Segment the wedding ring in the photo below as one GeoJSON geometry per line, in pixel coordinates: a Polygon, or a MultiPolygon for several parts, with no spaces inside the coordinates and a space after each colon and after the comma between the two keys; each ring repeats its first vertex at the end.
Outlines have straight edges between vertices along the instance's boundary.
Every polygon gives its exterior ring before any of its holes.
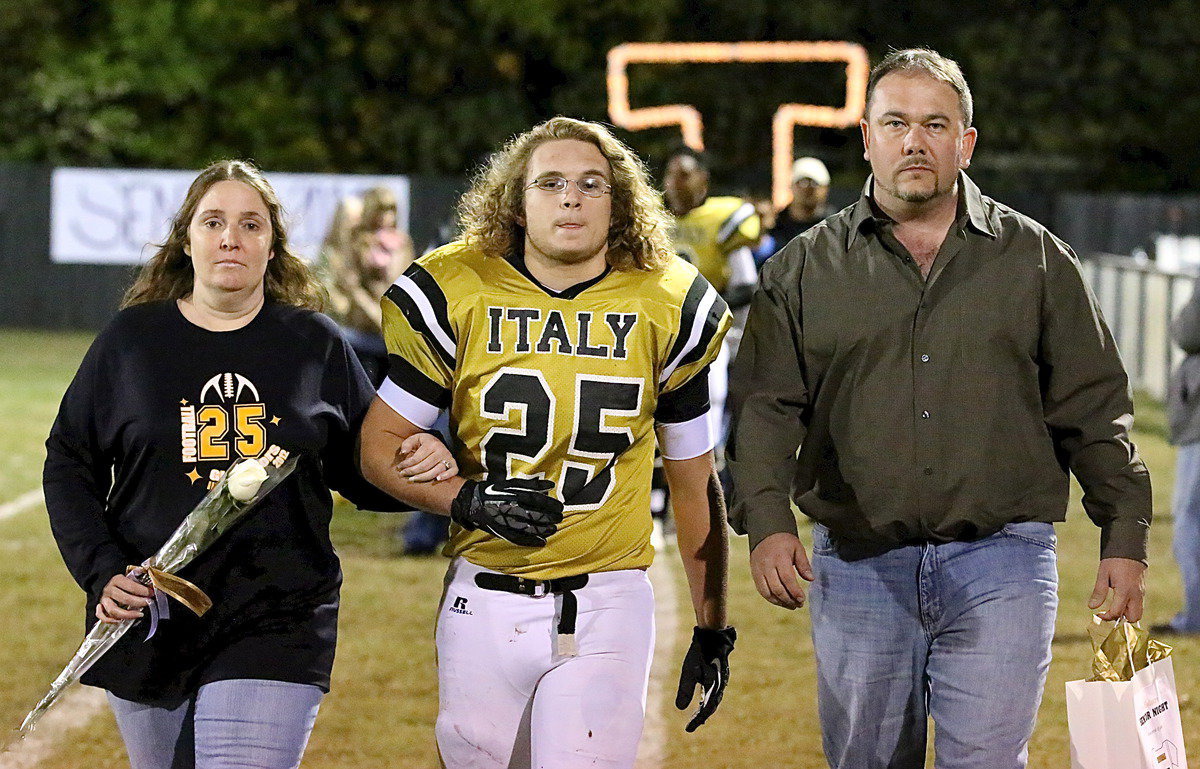
{"type": "Polygon", "coordinates": [[[448,460],[443,460],[442,464],[444,465],[446,470],[450,470],[451,466],[448,460]]]}

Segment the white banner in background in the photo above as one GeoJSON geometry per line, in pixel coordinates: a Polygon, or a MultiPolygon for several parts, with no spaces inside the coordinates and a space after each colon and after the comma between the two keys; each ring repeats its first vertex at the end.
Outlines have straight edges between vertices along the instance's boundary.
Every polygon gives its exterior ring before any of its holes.
{"type": "MultiPolygon", "coordinates": [[[[165,240],[170,218],[180,206],[196,172],[189,171],[58,168],[52,174],[52,197],[50,251],[53,263],[140,264],[154,253],[153,245],[165,240]]],[[[409,179],[404,176],[380,176],[284,173],[266,173],[283,203],[291,246],[296,253],[309,260],[315,258],[339,199],[360,194],[374,186],[390,186],[398,200],[398,228],[407,229],[409,216],[409,179]]]]}

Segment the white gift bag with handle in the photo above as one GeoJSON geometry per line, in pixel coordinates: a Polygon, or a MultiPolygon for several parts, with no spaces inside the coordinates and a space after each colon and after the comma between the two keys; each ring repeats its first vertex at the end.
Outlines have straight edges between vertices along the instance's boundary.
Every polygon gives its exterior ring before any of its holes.
{"type": "Polygon", "coordinates": [[[1185,752],[1171,657],[1137,671],[1132,681],[1071,681],[1066,684],[1067,711],[1071,750],[1071,769],[1188,769],[1185,752]]]}
{"type": "Polygon", "coordinates": [[[1098,644],[1094,672],[1130,680],[1079,680],[1065,683],[1072,769],[1188,769],[1172,661],[1169,647],[1147,639],[1145,632],[1135,625],[1122,628],[1119,622],[1105,640],[1103,648],[1098,644]],[[1130,645],[1137,638],[1137,655],[1130,645]],[[1136,657],[1140,657],[1141,669],[1137,669],[1136,657]],[[1108,661],[1106,651],[1114,658],[1108,661]]]}

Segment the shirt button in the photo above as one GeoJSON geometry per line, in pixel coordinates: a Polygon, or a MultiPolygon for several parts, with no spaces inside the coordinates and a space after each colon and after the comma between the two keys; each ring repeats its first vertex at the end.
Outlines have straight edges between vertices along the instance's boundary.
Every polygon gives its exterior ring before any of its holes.
{"type": "Polygon", "coordinates": [[[924,411],[920,414],[923,419],[927,419],[930,418],[930,412],[928,411],[924,411]]]}
{"type": "Polygon", "coordinates": [[[930,467],[925,467],[923,473],[927,476],[932,475],[934,470],[930,467]]]}
{"type": "Polygon", "coordinates": [[[922,354],[919,359],[923,362],[927,362],[930,360],[930,356],[927,354],[922,354]]]}

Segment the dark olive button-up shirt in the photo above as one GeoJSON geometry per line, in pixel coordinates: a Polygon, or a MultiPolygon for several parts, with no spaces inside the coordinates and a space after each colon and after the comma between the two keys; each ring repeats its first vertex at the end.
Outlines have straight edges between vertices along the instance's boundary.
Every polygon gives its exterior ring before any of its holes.
{"type": "Polygon", "coordinates": [[[733,372],[731,396],[738,408],[735,432],[728,449],[735,485],[731,524],[754,545],[773,533],[797,531],[791,501],[805,514],[828,527],[836,539],[867,554],[903,543],[971,539],[994,533],[1009,522],[1064,520],[1072,471],[1083,487],[1086,512],[1101,529],[1101,556],[1145,560],[1151,505],[1149,474],[1128,437],[1133,412],[1128,380],[1113,340],[1070,248],[1033,220],[982,195],[965,174],[959,174],[959,212],[926,278],[892,232],[894,224],[870,202],[871,179],[858,202],[796,238],[765,264],[733,372]]]}

